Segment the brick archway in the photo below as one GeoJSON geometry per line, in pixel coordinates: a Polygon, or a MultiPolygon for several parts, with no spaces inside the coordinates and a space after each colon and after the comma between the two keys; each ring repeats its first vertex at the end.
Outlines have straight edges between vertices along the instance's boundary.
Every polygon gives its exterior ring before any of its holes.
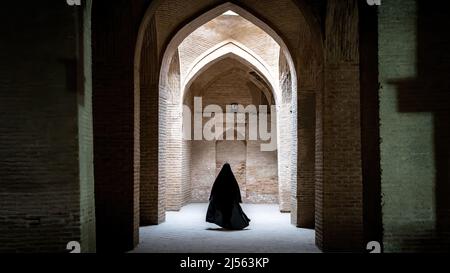
{"type": "MultiPolygon", "coordinates": [[[[227,11],[232,11],[258,26],[273,38],[281,48],[281,56],[287,63],[287,72],[290,76],[289,82],[283,85],[284,89],[279,89],[280,83],[275,81],[275,75],[271,75],[267,67],[261,59],[257,57],[248,49],[236,42],[224,41],[198,57],[199,61],[194,63],[193,67],[184,79],[180,79],[182,83],[189,84],[191,79],[200,71],[206,67],[212,62],[226,55],[233,54],[256,68],[271,86],[277,103],[278,172],[280,210],[288,212],[290,208],[291,183],[294,181],[291,167],[296,165],[297,158],[292,156],[293,150],[297,145],[296,118],[296,104],[291,102],[296,98],[296,73],[293,60],[284,42],[278,34],[252,14],[240,7],[231,3],[225,3],[214,8],[197,17],[182,28],[173,36],[165,49],[162,59],[162,65],[159,80],[159,108],[167,110],[159,112],[159,122],[164,126],[159,126],[159,173],[158,187],[163,193],[168,184],[167,193],[158,194],[159,204],[165,203],[165,209],[179,210],[184,202],[178,197],[170,195],[170,203],[164,202],[168,195],[180,188],[182,184],[182,151],[181,136],[177,137],[175,132],[181,127],[179,123],[171,120],[181,112],[181,107],[177,108],[182,102],[184,86],[172,86],[170,78],[173,73],[180,77],[180,72],[177,67],[179,63],[178,47],[187,36],[202,25],[227,11]],[[174,161],[173,158],[181,158],[174,161]],[[176,187],[171,185],[181,185],[176,187]]],[[[160,205],[157,209],[160,216],[164,212],[164,207],[160,205]]],[[[149,197],[141,195],[141,199],[149,197]]],[[[157,208],[151,207],[152,211],[157,208]]]]}
{"type": "MultiPolygon", "coordinates": [[[[359,135],[355,133],[359,130],[358,33],[358,11],[356,1],[349,0],[343,5],[330,1],[325,8],[327,22],[318,22],[308,1],[280,0],[273,8],[273,2],[248,0],[236,5],[228,3],[227,10],[238,9],[238,13],[261,27],[273,37],[279,37],[285,46],[284,54],[289,51],[292,58],[280,59],[280,88],[298,87],[291,97],[293,107],[286,112],[286,118],[293,124],[286,129],[295,131],[296,140],[293,148],[284,153],[293,158],[284,173],[289,173],[292,223],[302,227],[316,227],[316,244],[323,249],[359,248],[361,244],[362,226],[362,209],[359,135]],[[339,163],[339,159],[351,156],[352,160],[348,168],[339,163]],[[340,129],[348,134],[343,138],[335,138],[333,132],[340,129]],[[345,239],[335,241],[337,235],[345,239]],[[346,117],[351,117],[350,123],[346,121],[346,117]],[[347,26],[337,29],[332,26],[347,26]]],[[[194,5],[186,5],[186,1],[166,0],[156,0],[149,5],[143,4],[128,7],[127,12],[140,19],[131,21],[130,25],[140,25],[140,29],[130,26],[133,32],[119,35],[124,30],[113,24],[110,35],[105,33],[103,38],[95,37],[96,31],[94,26],[94,137],[96,174],[96,206],[97,216],[97,234],[109,228],[108,223],[118,223],[117,235],[123,234],[125,249],[137,243],[139,225],[155,224],[164,221],[164,209],[156,210],[152,208],[164,208],[163,198],[164,192],[157,182],[164,178],[158,170],[162,170],[161,159],[156,152],[161,140],[159,133],[164,130],[158,122],[158,113],[168,111],[159,104],[160,69],[164,61],[164,53],[170,46],[170,41],[183,26],[195,27],[192,22],[218,7],[205,0],[195,1],[194,5]],[[123,141],[118,138],[127,152],[121,160],[129,160],[134,162],[131,169],[113,170],[122,174],[122,184],[116,184],[114,189],[107,185],[108,179],[101,178],[103,172],[111,171],[107,163],[98,161],[107,156],[109,150],[101,140],[101,136],[108,133],[107,120],[113,111],[99,111],[98,104],[108,104],[107,85],[103,79],[108,71],[116,71],[110,66],[102,66],[108,55],[114,56],[114,50],[125,52],[123,58],[116,61],[118,70],[126,71],[125,77],[116,89],[121,85],[123,92],[128,92],[125,100],[118,100],[128,107],[124,112],[135,114],[123,116],[123,141]],[[97,198],[112,190],[119,191],[127,189],[123,207],[107,198],[97,198]],[[107,41],[119,41],[125,37],[128,43],[135,43],[133,64],[131,47],[107,49],[107,41]],[[124,218],[110,220],[102,209],[111,207],[124,218]]],[[[94,23],[96,6],[94,1],[93,13],[94,23]]],[[[117,18],[117,24],[128,19],[117,18]]],[[[217,13],[227,11],[216,9],[217,13]]]]}
{"type": "Polygon", "coordinates": [[[194,61],[194,65],[191,67],[182,84],[183,88],[181,91],[182,96],[185,96],[186,91],[197,77],[210,66],[225,58],[229,57],[233,58],[254,69],[262,76],[264,80],[271,88],[275,99],[277,103],[280,103],[282,94],[280,94],[279,85],[269,71],[268,66],[259,56],[243,45],[236,41],[229,40],[219,44],[204,53],[194,61]]]}

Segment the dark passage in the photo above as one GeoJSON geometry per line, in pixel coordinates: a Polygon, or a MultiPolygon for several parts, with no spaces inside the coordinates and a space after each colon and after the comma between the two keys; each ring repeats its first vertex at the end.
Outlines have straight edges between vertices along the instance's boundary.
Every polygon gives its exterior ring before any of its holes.
{"type": "Polygon", "coordinates": [[[243,202],[242,201],[239,186],[231,169],[230,164],[224,164],[215,181],[211,190],[210,201],[205,221],[216,224],[226,229],[243,229],[249,225],[250,220],[243,211],[239,203],[243,202]]]}

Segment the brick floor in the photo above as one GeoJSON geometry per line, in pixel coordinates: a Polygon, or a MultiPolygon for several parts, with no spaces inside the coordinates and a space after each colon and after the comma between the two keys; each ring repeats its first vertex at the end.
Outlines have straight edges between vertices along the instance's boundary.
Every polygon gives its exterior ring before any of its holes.
{"type": "Polygon", "coordinates": [[[290,213],[280,213],[277,205],[242,204],[244,211],[251,220],[249,228],[238,231],[223,231],[216,225],[205,222],[207,204],[189,204],[177,212],[167,212],[166,221],[159,225],[140,228],[140,243],[133,252],[148,252],[179,253],[198,252],[202,253],[209,252],[222,252],[226,253],[239,252],[250,253],[255,252],[259,253],[270,252],[284,253],[295,252],[321,252],[314,244],[315,230],[297,228],[290,224],[290,213]]]}

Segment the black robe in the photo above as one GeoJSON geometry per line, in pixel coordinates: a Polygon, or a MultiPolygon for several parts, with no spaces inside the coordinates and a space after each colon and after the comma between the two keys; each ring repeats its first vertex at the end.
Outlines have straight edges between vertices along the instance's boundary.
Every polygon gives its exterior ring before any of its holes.
{"type": "Polygon", "coordinates": [[[249,225],[250,220],[243,211],[239,203],[243,203],[242,202],[239,186],[232,172],[230,165],[227,162],[222,168],[217,177],[212,188],[209,200],[210,201],[206,217],[206,222],[214,223],[226,229],[243,229],[249,225]]]}

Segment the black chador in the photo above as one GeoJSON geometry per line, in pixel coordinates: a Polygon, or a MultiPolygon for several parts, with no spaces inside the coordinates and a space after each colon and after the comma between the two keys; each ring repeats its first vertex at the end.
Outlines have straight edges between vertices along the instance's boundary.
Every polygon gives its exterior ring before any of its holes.
{"type": "Polygon", "coordinates": [[[222,168],[217,177],[212,188],[209,200],[210,201],[206,217],[206,222],[214,223],[226,229],[243,229],[249,225],[250,220],[243,211],[239,203],[243,203],[242,202],[239,186],[229,164],[227,162],[222,168]]]}

